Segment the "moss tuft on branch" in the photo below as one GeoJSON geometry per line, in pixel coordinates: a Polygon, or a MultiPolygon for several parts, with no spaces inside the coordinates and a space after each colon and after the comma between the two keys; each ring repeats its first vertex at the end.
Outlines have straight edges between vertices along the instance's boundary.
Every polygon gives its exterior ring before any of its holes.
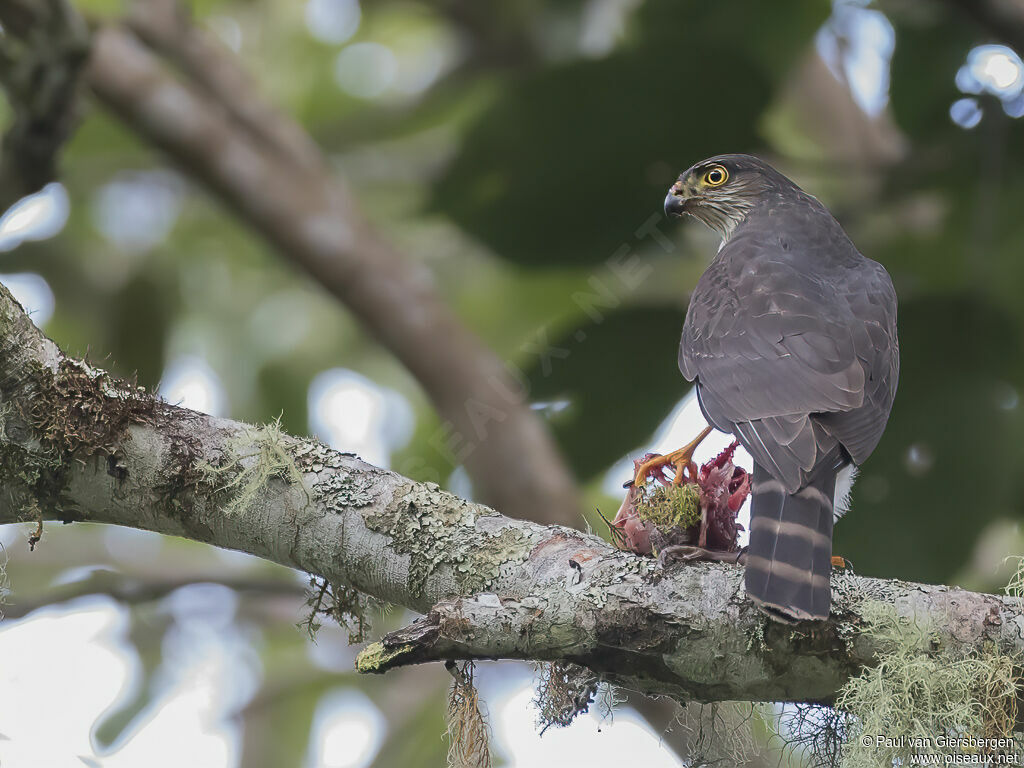
{"type": "Polygon", "coordinates": [[[223,507],[225,514],[232,515],[244,512],[260,498],[270,480],[276,478],[303,488],[309,501],[313,501],[303,476],[291,455],[278,419],[262,427],[249,429],[230,438],[225,445],[225,459],[222,465],[201,464],[200,468],[211,482],[216,484],[217,490],[228,497],[223,507]]]}

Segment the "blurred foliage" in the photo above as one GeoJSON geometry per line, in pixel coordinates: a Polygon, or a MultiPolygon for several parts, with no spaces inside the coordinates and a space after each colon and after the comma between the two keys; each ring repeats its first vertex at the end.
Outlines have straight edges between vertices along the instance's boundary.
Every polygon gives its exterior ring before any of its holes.
{"type": "Polygon", "coordinates": [[[772,4],[753,4],[745,10],[744,26],[759,33],[740,45],[732,32],[731,18],[737,11],[727,3],[693,2],[653,2],[643,4],[630,21],[627,37],[616,51],[600,60],[569,61],[512,80],[493,105],[482,113],[467,132],[457,157],[435,187],[434,206],[507,259],[526,266],[593,265],[608,257],[651,214],[652,202],[664,198],[665,183],[692,161],[735,148],[757,146],[757,121],[772,97],[771,77],[786,73],[794,58],[806,52],[803,45],[827,17],[827,6],[820,2],[797,2],[783,15],[772,4]]]}
{"type": "MultiPolygon", "coordinates": [[[[1024,359],[1024,122],[1009,117],[993,97],[979,96],[982,122],[968,130],[950,120],[950,104],[964,96],[953,81],[970,49],[994,37],[940,2],[879,3],[895,30],[888,108],[872,119],[856,109],[843,84],[815,60],[815,37],[831,11],[826,2],[754,3],[663,0],[513,0],[483,14],[472,0],[364,0],[359,28],[350,41],[325,42],[310,35],[302,3],[279,0],[205,0],[191,4],[201,22],[233,44],[268,98],[297,117],[330,155],[373,221],[405,251],[472,330],[524,373],[590,500],[612,510],[619,501],[602,496],[602,475],[620,456],[636,453],[689,387],[676,370],[676,348],[688,293],[718,244],[696,224],[657,223],[669,243],[641,233],[679,170],[713,153],[751,151],[766,155],[834,210],[864,253],[886,264],[900,293],[901,382],[891,424],[855,489],[852,512],[836,530],[836,549],[866,574],[997,587],[996,562],[1021,544],[1024,359]],[[401,83],[374,99],[348,94],[334,81],[338,54],[355,43],[388,45],[401,83]],[[627,289],[609,263],[625,247],[651,274],[627,289]],[[606,301],[580,302],[596,278],[615,288],[606,301]],[[545,366],[537,345],[559,350],[545,366]]],[[[57,307],[45,330],[64,347],[153,387],[181,354],[203,357],[223,383],[232,417],[264,423],[280,415],[288,432],[308,433],[307,394],[312,377],[329,368],[347,367],[408,398],[417,419],[412,441],[392,457],[393,467],[419,478],[446,481],[455,466],[438,441],[438,422],[412,379],[333,300],[234,221],[219,204],[94,104],[62,160],[72,213],[61,235],[2,254],[4,273],[31,271],[46,277],[57,307]],[[116,184],[128,184],[129,196],[110,194],[116,184]]],[[[319,697],[334,686],[360,685],[395,719],[376,765],[438,765],[442,759],[444,683],[434,679],[415,700],[400,703],[384,684],[312,667],[297,623],[299,598],[287,611],[240,611],[234,620],[256,634],[264,668],[260,690],[244,714],[246,765],[298,765],[319,697]]],[[[97,531],[76,526],[44,539],[41,556],[16,551],[9,566],[15,600],[43,596],[66,563],[124,566],[97,531]]],[[[152,700],[168,618],[136,606],[128,642],[139,650],[142,682],[97,727],[98,744],[116,743],[152,700]]],[[[133,577],[158,580],[200,561],[221,575],[233,570],[196,545],[173,541],[155,558],[131,561],[133,577]]],[[[120,0],[75,0],[98,19],[122,12],[120,0]]]]}
{"type": "Polygon", "coordinates": [[[560,439],[562,447],[582,477],[591,477],[604,470],[622,456],[624,446],[638,446],[650,435],[651,427],[664,418],[686,387],[680,385],[680,376],[673,351],[678,344],[680,322],[678,308],[628,307],[609,315],[601,322],[578,328],[571,333],[550,340],[550,350],[539,344],[535,363],[528,368],[531,395],[535,400],[565,407],[552,414],[550,420],[560,439]],[[622,387],[633,377],[643,385],[622,387]]]}

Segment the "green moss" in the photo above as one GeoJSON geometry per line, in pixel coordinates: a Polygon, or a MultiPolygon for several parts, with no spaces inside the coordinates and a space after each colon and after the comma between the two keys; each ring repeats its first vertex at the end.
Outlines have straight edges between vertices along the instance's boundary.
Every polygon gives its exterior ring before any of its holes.
{"type": "Polygon", "coordinates": [[[380,641],[371,644],[359,653],[355,661],[355,668],[358,673],[365,674],[380,674],[386,672],[391,661],[413,651],[415,646],[409,645],[398,646],[392,649],[387,649],[380,641]]]}
{"type": "Polygon", "coordinates": [[[657,486],[652,492],[643,495],[636,505],[637,511],[641,519],[652,523],[661,530],[672,528],[690,528],[700,523],[700,492],[696,484],[687,483],[680,486],[657,486]]]}

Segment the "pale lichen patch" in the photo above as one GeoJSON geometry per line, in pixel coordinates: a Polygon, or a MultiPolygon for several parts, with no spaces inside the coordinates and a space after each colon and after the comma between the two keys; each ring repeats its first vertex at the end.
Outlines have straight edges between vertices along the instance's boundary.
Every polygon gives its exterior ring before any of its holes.
{"type": "Polygon", "coordinates": [[[314,483],[314,490],[318,500],[322,502],[326,508],[337,514],[341,514],[350,508],[361,508],[370,505],[374,499],[374,495],[369,484],[362,481],[361,477],[345,473],[327,473],[314,483]]]}
{"type": "Polygon", "coordinates": [[[431,483],[409,483],[396,493],[391,504],[380,510],[371,510],[364,514],[364,522],[369,529],[390,537],[392,547],[397,553],[410,555],[408,580],[410,592],[417,598],[423,597],[428,578],[441,568],[449,568],[459,594],[472,594],[486,590],[493,581],[527,559],[529,552],[524,532],[512,527],[503,527],[496,531],[486,526],[477,526],[477,521],[498,514],[452,495],[431,483]]]}
{"type": "Polygon", "coordinates": [[[318,442],[308,441],[298,446],[292,454],[300,473],[313,474],[318,477],[313,484],[313,492],[316,499],[324,508],[341,515],[349,509],[366,507],[373,503],[376,497],[371,470],[367,464],[366,469],[352,467],[353,459],[352,455],[339,453],[318,442]]]}

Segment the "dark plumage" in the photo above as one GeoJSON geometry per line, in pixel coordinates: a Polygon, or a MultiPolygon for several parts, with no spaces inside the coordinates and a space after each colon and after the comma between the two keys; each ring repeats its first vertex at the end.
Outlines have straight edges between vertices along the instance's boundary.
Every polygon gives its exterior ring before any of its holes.
{"type": "Polygon", "coordinates": [[[680,345],[679,364],[685,378],[695,381],[701,409],[712,426],[735,435],[755,460],[750,539],[746,576],[746,592],[762,608],[781,620],[822,619],[828,616],[832,524],[837,473],[847,466],[861,464],[877,445],[886,424],[896,390],[899,364],[895,291],[883,266],[862,256],[825,207],[763,161],[748,155],[721,155],[697,164],[682,174],[666,199],[666,211],[675,215],[692,214],[723,235],[722,248],[699,280],[690,301],[680,345]]]}

